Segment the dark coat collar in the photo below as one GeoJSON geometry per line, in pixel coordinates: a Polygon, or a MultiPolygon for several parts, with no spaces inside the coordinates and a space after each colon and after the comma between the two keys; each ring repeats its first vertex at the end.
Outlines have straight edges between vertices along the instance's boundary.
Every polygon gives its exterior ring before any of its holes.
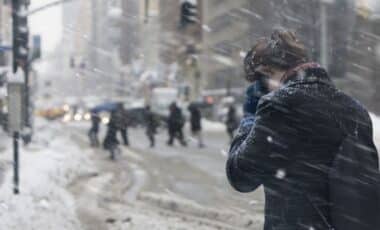
{"type": "Polygon", "coordinates": [[[313,83],[317,82],[324,83],[329,85],[333,85],[333,83],[329,77],[325,69],[321,67],[318,63],[311,62],[309,63],[305,63],[297,66],[288,71],[284,76],[282,80],[283,84],[288,86],[296,84],[313,83]]]}

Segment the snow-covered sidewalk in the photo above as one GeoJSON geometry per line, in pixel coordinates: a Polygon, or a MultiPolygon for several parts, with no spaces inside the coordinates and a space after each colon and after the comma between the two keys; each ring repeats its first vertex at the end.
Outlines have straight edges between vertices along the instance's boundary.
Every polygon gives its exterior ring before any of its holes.
{"type": "Polygon", "coordinates": [[[74,198],[66,188],[69,183],[79,175],[90,171],[91,167],[88,155],[80,150],[78,146],[73,145],[69,135],[64,135],[57,124],[39,121],[36,129],[38,132],[37,141],[27,148],[21,147],[20,170],[20,194],[16,196],[12,192],[12,166],[10,163],[12,160],[11,138],[4,153],[0,154],[0,162],[7,162],[4,182],[0,187],[0,230],[11,229],[15,230],[34,229],[45,229],[68,230],[81,229],[80,223],[75,212],[75,202],[74,198]]]}

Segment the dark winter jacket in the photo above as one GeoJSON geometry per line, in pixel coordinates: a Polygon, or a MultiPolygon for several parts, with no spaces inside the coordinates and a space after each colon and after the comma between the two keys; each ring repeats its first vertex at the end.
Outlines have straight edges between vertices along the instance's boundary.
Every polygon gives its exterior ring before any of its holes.
{"type": "Polygon", "coordinates": [[[228,111],[227,116],[225,123],[226,124],[227,132],[231,133],[235,131],[238,127],[239,125],[239,121],[236,114],[236,110],[234,106],[230,106],[228,111]]]}
{"type": "Polygon", "coordinates": [[[101,120],[98,114],[94,114],[92,115],[91,116],[91,122],[92,126],[91,127],[91,131],[96,132],[96,134],[99,130],[99,125],[101,121],[101,120]]]}
{"type": "Polygon", "coordinates": [[[111,120],[114,124],[114,126],[118,129],[125,129],[128,127],[129,123],[129,117],[126,110],[123,108],[119,108],[117,109],[111,113],[111,120]]]}
{"type": "Polygon", "coordinates": [[[377,152],[373,142],[371,121],[367,111],[358,102],[336,89],[324,70],[315,64],[308,64],[289,75],[282,88],[263,97],[259,102],[254,123],[251,129],[240,131],[233,141],[229,154],[226,171],[229,181],[234,188],[241,192],[250,192],[263,184],[265,193],[265,230],[327,230],[326,222],[330,222],[329,209],[329,192],[328,177],[332,162],[342,142],[347,135],[357,135],[366,144],[365,148],[371,149],[371,159],[378,164],[377,152]]]}
{"type": "Polygon", "coordinates": [[[119,142],[117,139],[117,132],[119,128],[118,121],[116,114],[115,115],[116,111],[111,112],[110,121],[108,124],[108,127],[105,139],[104,138],[103,147],[106,149],[108,149],[115,145],[119,144],[119,142]]]}
{"type": "Polygon", "coordinates": [[[190,110],[190,115],[191,131],[193,132],[197,132],[201,130],[202,129],[201,124],[201,113],[199,109],[196,107],[194,106],[188,110],[190,110]]]}
{"type": "Polygon", "coordinates": [[[156,134],[156,130],[159,125],[158,119],[152,111],[148,110],[146,110],[144,116],[145,114],[145,121],[147,134],[148,133],[156,134]]]}
{"type": "Polygon", "coordinates": [[[185,119],[180,108],[174,105],[170,107],[170,111],[168,119],[168,124],[169,132],[175,132],[183,128],[185,121],[185,119]]]}

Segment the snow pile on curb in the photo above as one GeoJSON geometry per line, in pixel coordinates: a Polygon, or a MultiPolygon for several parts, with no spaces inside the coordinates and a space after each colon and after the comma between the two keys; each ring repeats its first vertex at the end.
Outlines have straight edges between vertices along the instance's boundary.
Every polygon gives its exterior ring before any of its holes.
{"type": "Polygon", "coordinates": [[[202,126],[204,130],[204,131],[209,132],[225,132],[226,130],[226,125],[220,122],[211,121],[206,119],[202,119],[202,126]]]}
{"type": "Polygon", "coordinates": [[[211,220],[216,221],[232,226],[240,228],[246,228],[253,227],[262,226],[264,221],[262,212],[258,215],[253,216],[241,211],[232,212],[217,210],[218,209],[207,208],[196,203],[192,201],[183,199],[179,197],[175,197],[167,195],[161,194],[145,193],[141,193],[138,199],[145,202],[150,205],[158,207],[166,210],[184,215],[192,216],[211,220]]]}
{"type": "MultiPolygon", "coordinates": [[[[226,127],[224,123],[216,121],[212,121],[207,119],[202,119],[201,123],[202,127],[202,130],[205,132],[211,132],[209,133],[216,132],[226,132],[226,127]]],[[[186,130],[190,130],[190,122],[186,122],[185,127],[186,130]]]]}
{"type": "Polygon", "coordinates": [[[263,215],[261,214],[254,217],[240,211],[233,213],[203,207],[188,200],[167,195],[149,193],[140,194],[138,202],[125,206],[120,206],[116,209],[111,210],[113,216],[106,219],[108,230],[119,230],[123,229],[134,230],[168,230],[172,229],[191,230],[195,229],[200,230],[240,230],[244,229],[261,230],[263,227],[263,215]]]}
{"type": "MultiPolygon", "coordinates": [[[[60,127],[54,127],[50,122],[49,127],[45,132],[44,127],[40,127],[42,131],[38,134],[45,140],[46,147],[42,144],[34,144],[27,148],[21,148],[20,169],[20,195],[16,196],[12,193],[12,169],[8,166],[5,180],[0,189],[0,217],[1,229],[11,229],[15,230],[34,229],[43,229],[70,230],[81,229],[80,223],[76,216],[75,206],[75,202],[72,196],[65,188],[70,182],[80,174],[90,171],[91,167],[88,160],[83,152],[67,138],[65,138],[60,127]]],[[[1,155],[0,161],[12,161],[12,153],[9,145],[7,152],[1,155]]]]}

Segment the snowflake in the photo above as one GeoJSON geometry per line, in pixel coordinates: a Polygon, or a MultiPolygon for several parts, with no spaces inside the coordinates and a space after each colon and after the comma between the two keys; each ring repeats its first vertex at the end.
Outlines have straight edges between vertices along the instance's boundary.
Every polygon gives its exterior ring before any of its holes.
{"type": "Polygon", "coordinates": [[[284,179],[286,176],[286,171],[284,169],[281,169],[277,170],[275,177],[278,179],[284,179]]]}

